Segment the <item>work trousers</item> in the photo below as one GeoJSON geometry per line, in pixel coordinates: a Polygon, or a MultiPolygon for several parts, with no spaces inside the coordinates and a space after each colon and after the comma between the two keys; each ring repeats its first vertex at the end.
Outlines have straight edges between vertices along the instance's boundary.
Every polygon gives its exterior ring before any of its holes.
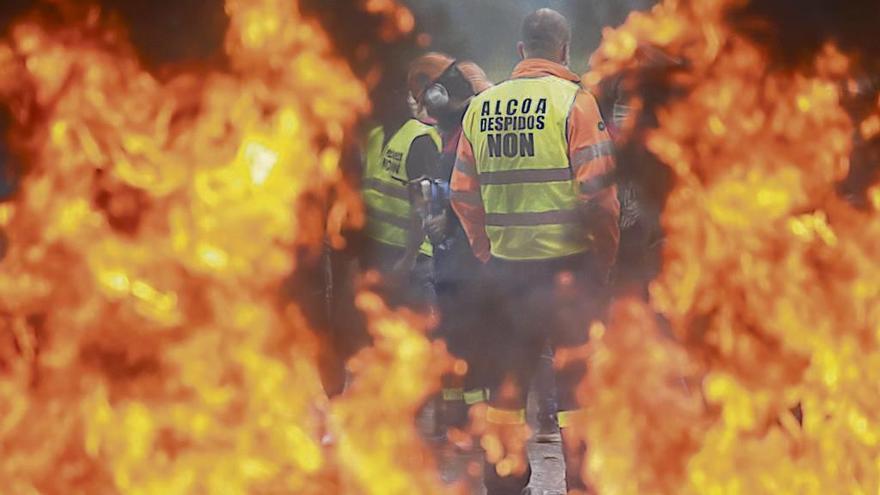
{"type": "MultiPolygon", "coordinates": [[[[485,355],[492,367],[490,374],[491,388],[489,405],[496,410],[510,411],[525,410],[528,390],[547,346],[556,350],[586,345],[591,322],[602,317],[606,293],[586,254],[572,257],[538,261],[510,261],[494,259],[489,262],[485,293],[490,299],[483,311],[490,320],[484,330],[492,334],[492,342],[485,355]]],[[[575,360],[555,369],[555,375],[558,410],[562,412],[580,409],[575,392],[586,374],[586,362],[575,360]]],[[[495,468],[487,463],[485,471],[485,482],[489,495],[516,495],[529,483],[530,469],[520,476],[502,478],[497,475],[495,468]]]]}
{"type": "Polygon", "coordinates": [[[444,378],[444,391],[455,391],[459,394],[444,398],[443,427],[463,428],[467,425],[469,405],[487,399],[488,378],[491,365],[484,357],[486,349],[492,345],[491,335],[480,330],[488,324],[484,309],[480,307],[482,286],[475,278],[443,279],[439,280],[436,286],[438,307],[440,314],[440,323],[437,329],[436,337],[444,341],[450,354],[454,357],[467,362],[467,371],[464,377],[450,375],[444,378]]]}

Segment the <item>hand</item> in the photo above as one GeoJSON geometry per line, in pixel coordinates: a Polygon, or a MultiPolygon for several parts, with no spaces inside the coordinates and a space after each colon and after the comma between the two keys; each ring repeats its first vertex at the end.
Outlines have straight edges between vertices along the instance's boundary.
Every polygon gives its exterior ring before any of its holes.
{"type": "Polygon", "coordinates": [[[430,215],[425,222],[424,227],[426,233],[430,241],[434,244],[439,244],[446,236],[446,232],[448,225],[448,219],[446,211],[438,215],[430,215]]]}

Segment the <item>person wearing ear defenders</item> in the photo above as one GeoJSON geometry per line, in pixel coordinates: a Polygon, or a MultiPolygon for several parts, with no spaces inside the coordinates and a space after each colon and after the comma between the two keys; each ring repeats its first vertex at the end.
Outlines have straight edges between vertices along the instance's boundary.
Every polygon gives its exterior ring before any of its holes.
{"type": "Polygon", "coordinates": [[[477,331],[484,309],[479,304],[478,276],[481,263],[475,258],[468,242],[467,237],[449,203],[449,186],[462,130],[462,119],[473,97],[492,86],[484,71],[473,62],[456,60],[445,54],[434,52],[419,57],[411,63],[407,83],[416,114],[435,122],[442,138],[442,150],[435,169],[423,182],[427,197],[432,198],[432,204],[424,224],[433,246],[436,293],[440,319],[437,336],[445,341],[451,354],[468,363],[468,373],[464,376],[446,376],[437,414],[438,428],[452,427],[463,428],[467,421],[467,412],[470,405],[487,400],[488,378],[478,354],[488,343],[478,341],[486,335],[477,331]]]}

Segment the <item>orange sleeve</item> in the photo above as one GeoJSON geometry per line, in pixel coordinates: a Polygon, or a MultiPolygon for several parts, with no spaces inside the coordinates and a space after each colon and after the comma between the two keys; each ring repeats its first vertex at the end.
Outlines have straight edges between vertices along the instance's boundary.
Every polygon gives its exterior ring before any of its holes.
{"type": "Polygon", "coordinates": [[[456,160],[451,179],[451,205],[468,237],[475,256],[484,263],[490,259],[490,246],[485,227],[485,210],[483,205],[472,146],[463,132],[458,147],[456,160]]]}
{"type": "Polygon", "coordinates": [[[610,270],[616,259],[620,236],[619,224],[620,208],[616,188],[614,151],[612,141],[595,99],[589,92],[581,91],[576,97],[569,119],[568,129],[570,162],[579,187],[581,200],[585,203],[591,228],[591,235],[598,256],[597,260],[606,270],[610,270]]]}

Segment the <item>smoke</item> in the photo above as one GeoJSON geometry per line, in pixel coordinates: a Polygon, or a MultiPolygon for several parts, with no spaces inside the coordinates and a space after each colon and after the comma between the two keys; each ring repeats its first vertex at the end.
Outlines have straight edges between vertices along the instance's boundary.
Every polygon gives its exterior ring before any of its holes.
{"type": "MultiPolygon", "coordinates": [[[[732,25],[764,49],[777,69],[811,72],[815,57],[827,43],[832,43],[848,56],[853,65],[852,74],[860,88],[855,92],[849,92],[843,102],[852,119],[857,123],[876,112],[878,92],[880,88],[880,41],[876,34],[880,21],[880,11],[875,0],[851,0],[844,2],[825,0],[805,0],[797,3],[781,0],[753,1],[730,14],[729,20],[732,25]]],[[[880,136],[866,138],[857,133],[854,138],[854,150],[850,160],[850,176],[841,184],[840,192],[852,202],[862,205],[867,204],[867,189],[880,179],[880,136]]]]}
{"type": "Polygon", "coordinates": [[[465,2],[450,0],[410,0],[406,2],[415,13],[419,30],[431,36],[431,48],[450,53],[455,57],[471,59],[481,65],[495,81],[506,78],[517,59],[515,47],[522,21],[530,12],[543,7],[556,9],[570,19],[573,25],[572,65],[575,72],[585,72],[590,55],[600,43],[602,27],[619,25],[632,10],[647,8],[655,2],[651,0],[627,0],[623,1],[603,0],[528,0],[514,1],[476,0],[465,2]]]}
{"type": "Polygon", "coordinates": [[[777,66],[802,68],[811,66],[815,56],[827,42],[831,42],[860,62],[863,68],[876,69],[880,58],[880,43],[875,33],[880,23],[880,11],[875,0],[851,0],[844,2],[825,0],[805,0],[798,2],[782,0],[751,1],[741,8],[731,12],[728,22],[766,49],[777,66]]]}

